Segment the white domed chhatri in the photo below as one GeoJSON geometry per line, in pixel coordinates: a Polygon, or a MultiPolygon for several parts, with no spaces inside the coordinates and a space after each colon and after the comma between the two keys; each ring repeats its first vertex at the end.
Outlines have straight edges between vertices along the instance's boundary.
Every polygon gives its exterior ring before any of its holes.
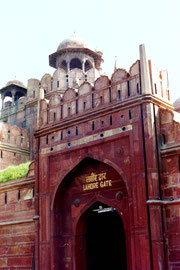
{"type": "MultiPolygon", "coordinates": [[[[78,69],[80,71],[84,74],[83,77],[88,71],[89,77],[90,79],[94,81],[96,77],[100,75],[101,69],[101,63],[103,62],[102,55],[103,54],[100,54],[94,50],[92,48],[86,40],[80,37],[76,34],[74,34],[68,38],[63,40],[59,45],[57,49],[57,51],[50,55],[49,56],[49,65],[57,69],[61,69],[61,72],[65,72],[67,74],[66,75],[70,76],[69,72],[74,69],[78,69]],[[90,69],[92,74],[90,76],[90,69]],[[99,75],[94,75],[97,73],[99,75]]],[[[70,78],[65,80],[70,80],[70,78]]]]}
{"type": "Polygon", "coordinates": [[[62,41],[59,45],[57,49],[57,51],[68,48],[87,48],[91,50],[92,50],[92,48],[87,41],[80,37],[76,34],[73,34],[73,35],[66,39],[62,41]]]}
{"type": "Polygon", "coordinates": [[[7,86],[14,84],[24,88],[27,88],[25,86],[21,81],[17,80],[13,80],[9,81],[6,85],[7,86]]]}

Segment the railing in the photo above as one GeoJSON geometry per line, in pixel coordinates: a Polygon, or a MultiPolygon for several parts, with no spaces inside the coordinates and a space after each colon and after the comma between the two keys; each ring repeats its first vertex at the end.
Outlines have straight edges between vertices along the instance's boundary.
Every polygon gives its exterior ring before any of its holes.
{"type": "Polygon", "coordinates": [[[7,108],[0,110],[0,120],[7,117],[12,114],[15,114],[16,113],[18,109],[18,105],[13,105],[15,106],[8,106],[7,108]]]}

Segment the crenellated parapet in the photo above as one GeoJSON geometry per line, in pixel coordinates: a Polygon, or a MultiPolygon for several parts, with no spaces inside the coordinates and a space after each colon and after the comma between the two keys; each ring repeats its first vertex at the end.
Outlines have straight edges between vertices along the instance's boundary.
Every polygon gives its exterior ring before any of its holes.
{"type": "Polygon", "coordinates": [[[176,111],[161,109],[160,112],[161,125],[162,143],[162,148],[165,151],[166,148],[175,147],[175,148],[178,147],[180,153],[180,135],[179,137],[180,129],[180,113],[176,112],[176,111]]]}
{"type": "Polygon", "coordinates": [[[136,61],[136,63],[132,65],[129,72],[123,69],[117,69],[112,75],[110,80],[108,76],[102,75],[92,84],[88,82],[84,82],[77,88],[70,87],[65,91],[63,95],[57,94],[52,95],[49,101],[45,99],[40,101],[40,126],[46,125],[46,124],[63,119],[67,119],[71,117],[76,115],[80,115],[89,111],[120,102],[140,95],[140,82],[139,65],[139,61],[136,61]]]}
{"type": "Polygon", "coordinates": [[[0,122],[0,169],[3,169],[11,165],[17,165],[21,163],[25,162],[29,160],[29,131],[19,127],[10,125],[6,123],[0,122]]]}

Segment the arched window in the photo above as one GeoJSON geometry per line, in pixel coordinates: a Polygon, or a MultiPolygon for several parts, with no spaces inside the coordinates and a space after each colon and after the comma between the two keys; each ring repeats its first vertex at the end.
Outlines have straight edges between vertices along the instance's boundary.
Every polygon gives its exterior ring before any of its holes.
{"type": "Polygon", "coordinates": [[[63,60],[60,64],[60,68],[64,69],[67,73],[67,64],[65,60],[63,60]]]}
{"type": "Polygon", "coordinates": [[[77,58],[75,58],[71,60],[70,65],[70,70],[76,68],[78,68],[82,70],[82,65],[81,61],[77,58]]]}
{"type": "Polygon", "coordinates": [[[17,102],[20,98],[21,97],[25,96],[24,95],[24,93],[20,92],[16,92],[15,97],[15,103],[17,103],[17,102]]]}
{"type": "Polygon", "coordinates": [[[90,69],[92,68],[92,64],[87,60],[85,63],[85,72],[86,72],[90,69]]]}

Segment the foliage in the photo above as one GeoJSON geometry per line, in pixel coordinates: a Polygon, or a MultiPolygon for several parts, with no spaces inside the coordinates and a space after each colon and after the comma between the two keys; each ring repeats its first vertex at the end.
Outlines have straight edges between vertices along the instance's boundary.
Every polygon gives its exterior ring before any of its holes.
{"type": "Polygon", "coordinates": [[[30,162],[26,162],[28,163],[23,163],[17,166],[11,166],[1,171],[0,172],[0,183],[7,182],[13,180],[15,180],[21,178],[26,177],[27,174],[29,169],[30,162]]]}

